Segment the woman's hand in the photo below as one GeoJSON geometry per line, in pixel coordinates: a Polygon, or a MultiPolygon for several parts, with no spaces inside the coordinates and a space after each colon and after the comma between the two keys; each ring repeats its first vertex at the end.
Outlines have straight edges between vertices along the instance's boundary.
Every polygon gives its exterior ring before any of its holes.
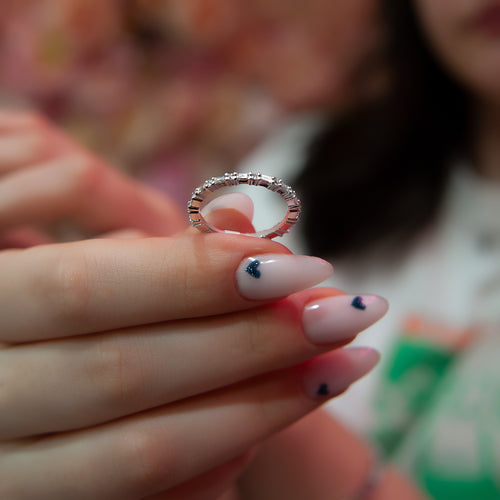
{"type": "Polygon", "coordinates": [[[359,299],[366,309],[352,307],[353,299],[329,288],[299,291],[325,279],[332,272],[328,264],[318,259],[292,255],[275,242],[236,235],[194,235],[189,231],[178,237],[122,240],[92,240],[5,251],[0,254],[0,341],[7,343],[0,353],[0,495],[1,499],[139,499],[161,493],[160,498],[195,498],[219,477],[225,479],[244,465],[247,451],[266,437],[296,420],[342,390],[374,365],[378,356],[370,350],[338,350],[315,359],[309,359],[344,344],[385,312],[385,301],[372,297],[359,299]]]}
{"type": "MultiPolygon", "coordinates": [[[[62,220],[87,236],[126,230],[155,235],[173,234],[184,226],[184,218],[171,203],[104,164],[36,116],[0,113],[0,247],[34,247],[21,250],[3,250],[0,260],[0,498],[15,499],[187,499],[217,498],[246,466],[256,444],[341,391],[371,368],[378,357],[370,350],[339,350],[311,359],[344,344],[385,312],[386,302],[375,297],[353,298],[331,289],[303,290],[325,279],[332,269],[320,259],[292,256],[278,243],[231,235],[200,235],[191,230],[177,237],[128,240],[100,239],[54,245],[54,230],[62,220]]],[[[214,224],[250,232],[249,222],[234,212],[223,210],[212,214],[214,224]]]]}
{"type": "Polygon", "coordinates": [[[0,248],[23,247],[50,242],[60,237],[73,239],[132,229],[159,236],[174,234],[185,227],[186,217],[175,204],[152,190],[122,174],[77,144],[38,115],[24,112],[0,111],[0,248]]]}

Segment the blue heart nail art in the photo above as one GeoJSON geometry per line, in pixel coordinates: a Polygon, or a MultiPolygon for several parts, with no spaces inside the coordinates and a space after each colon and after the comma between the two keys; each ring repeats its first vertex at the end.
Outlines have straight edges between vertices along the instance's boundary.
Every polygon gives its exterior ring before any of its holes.
{"type": "Polygon", "coordinates": [[[252,276],[253,277],[257,279],[261,277],[261,272],[257,269],[260,264],[260,260],[254,259],[246,268],[246,272],[252,276]]]}
{"type": "Polygon", "coordinates": [[[361,296],[357,296],[352,300],[351,305],[355,308],[360,310],[364,310],[366,309],[366,305],[363,303],[362,298],[361,296]]]}

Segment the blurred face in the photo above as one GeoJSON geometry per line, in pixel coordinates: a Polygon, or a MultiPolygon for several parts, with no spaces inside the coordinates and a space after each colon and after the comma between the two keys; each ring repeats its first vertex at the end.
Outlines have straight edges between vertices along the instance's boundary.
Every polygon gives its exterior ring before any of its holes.
{"type": "Polygon", "coordinates": [[[492,101],[500,105],[500,0],[413,0],[423,28],[431,45],[445,66],[477,97],[481,100],[492,101]]]}

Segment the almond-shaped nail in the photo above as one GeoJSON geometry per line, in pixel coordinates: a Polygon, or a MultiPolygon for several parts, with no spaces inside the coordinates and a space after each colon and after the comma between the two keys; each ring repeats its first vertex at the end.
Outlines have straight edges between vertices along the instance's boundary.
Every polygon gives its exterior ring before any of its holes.
{"type": "Polygon", "coordinates": [[[306,395],[313,399],[320,398],[326,398],[341,394],[353,383],[358,380],[372,370],[376,365],[380,359],[380,355],[376,350],[366,347],[352,347],[335,351],[312,360],[306,366],[303,373],[303,385],[306,395]]]}
{"type": "Polygon", "coordinates": [[[302,320],[304,332],[309,341],[315,344],[326,344],[350,339],[377,321],[385,315],[389,307],[388,303],[384,298],[374,295],[338,295],[317,300],[306,305],[302,316],[302,320]]]}
{"type": "Polygon", "coordinates": [[[241,263],[236,272],[236,278],[238,289],[243,297],[256,300],[264,300],[283,297],[293,293],[321,283],[333,273],[333,267],[328,262],[316,257],[288,254],[264,254],[245,258],[241,263]]]}

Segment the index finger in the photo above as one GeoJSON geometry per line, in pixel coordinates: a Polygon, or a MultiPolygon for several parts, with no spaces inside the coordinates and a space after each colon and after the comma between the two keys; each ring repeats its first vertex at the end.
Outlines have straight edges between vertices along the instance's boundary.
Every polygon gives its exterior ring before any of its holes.
{"type": "Polygon", "coordinates": [[[130,326],[194,317],[210,316],[250,308],[256,305],[280,298],[322,282],[332,273],[331,265],[319,258],[293,255],[283,246],[272,241],[245,236],[226,234],[187,234],[170,238],[147,238],[135,240],[92,240],[36,247],[20,251],[6,251],[0,254],[0,303],[2,307],[0,318],[0,341],[15,343],[82,334],[130,326]]]}

